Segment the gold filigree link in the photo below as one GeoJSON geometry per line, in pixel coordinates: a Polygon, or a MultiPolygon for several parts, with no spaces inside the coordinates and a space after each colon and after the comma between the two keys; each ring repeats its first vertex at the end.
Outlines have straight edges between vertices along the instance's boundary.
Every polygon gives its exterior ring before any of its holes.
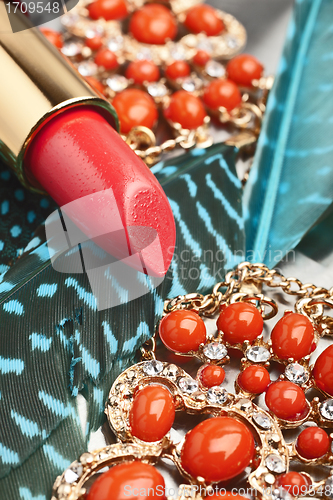
{"type": "Polygon", "coordinates": [[[262,294],[249,295],[245,293],[237,293],[232,295],[229,302],[231,303],[242,302],[248,302],[253,303],[256,307],[260,308],[260,310],[264,320],[267,320],[272,318],[277,314],[278,310],[278,306],[276,302],[272,299],[262,294]],[[269,307],[269,311],[266,313],[266,307],[269,307]]]}
{"type": "Polygon", "coordinates": [[[156,348],[156,342],[155,335],[152,337],[143,344],[140,348],[141,359],[142,361],[146,361],[155,360],[156,358],[155,354],[156,348]]]}

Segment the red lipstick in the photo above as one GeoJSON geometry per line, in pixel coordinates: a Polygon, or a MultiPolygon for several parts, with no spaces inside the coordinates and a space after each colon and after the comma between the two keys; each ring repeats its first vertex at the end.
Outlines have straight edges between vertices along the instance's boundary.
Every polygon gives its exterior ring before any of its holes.
{"type": "MultiPolygon", "coordinates": [[[[60,206],[72,207],[75,200],[86,199],[88,203],[79,203],[80,210],[68,214],[79,228],[113,256],[123,258],[138,253],[144,262],[144,270],[153,276],[164,276],[170,264],[175,240],[175,227],[172,212],[167,198],[157,180],[147,167],[124,142],[114,128],[117,122],[114,111],[109,103],[95,92],[35,28],[10,34],[4,4],[0,1],[0,64],[5,76],[0,79],[0,151],[26,187],[39,191],[47,192],[60,206]],[[107,196],[99,198],[99,204],[89,204],[89,196],[100,192],[110,193],[111,189],[113,202],[107,196]],[[115,213],[119,214],[124,232],[119,231],[119,217],[115,217],[115,213]]],[[[19,22],[27,25],[27,20],[18,14],[19,22]]]]}

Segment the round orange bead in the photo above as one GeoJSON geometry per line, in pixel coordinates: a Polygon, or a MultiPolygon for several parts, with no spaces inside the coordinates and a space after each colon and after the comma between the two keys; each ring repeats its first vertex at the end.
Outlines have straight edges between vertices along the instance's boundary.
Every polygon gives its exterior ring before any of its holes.
{"type": "Polygon", "coordinates": [[[103,48],[97,52],[97,53],[94,60],[97,65],[103,67],[107,70],[112,70],[118,67],[119,66],[116,55],[111,51],[109,49],[103,48]]]}
{"type": "Polygon", "coordinates": [[[202,476],[206,481],[212,481],[216,482],[228,480],[240,474],[249,464],[253,457],[255,448],[254,439],[249,429],[241,422],[231,417],[224,416],[213,418],[203,421],[186,434],[181,453],[181,464],[186,471],[194,477],[202,476]]]}
{"type": "Polygon", "coordinates": [[[127,7],[125,0],[98,0],[93,2],[87,6],[90,18],[94,20],[98,20],[99,18],[103,18],[108,21],[109,20],[113,20],[122,19],[127,16],[128,12],[127,7]]]}
{"type": "Polygon", "coordinates": [[[141,84],[145,82],[153,82],[159,80],[160,74],[158,66],[151,61],[147,60],[138,60],[129,64],[129,65],[126,71],[126,77],[133,80],[137,84],[141,84]]]}
{"type": "Polygon", "coordinates": [[[233,82],[229,80],[221,79],[216,79],[209,84],[205,89],[203,96],[203,100],[208,107],[212,109],[217,109],[220,107],[225,107],[229,111],[240,105],[242,98],[237,86],[233,82]]]}
{"type": "Polygon", "coordinates": [[[301,474],[295,471],[291,471],[278,477],[276,483],[276,487],[281,487],[287,490],[292,496],[296,496],[303,495],[307,492],[309,486],[307,478],[301,474]]]}
{"type": "Polygon", "coordinates": [[[215,36],[220,34],[224,29],[224,25],[223,21],[219,17],[217,11],[212,7],[208,5],[204,4],[200,4],[191,8],[188,12],[184,23],[188,30],[196,34],[201,32],[205,32],[209,36],[215,36]]]}
{"type": "Polygon", "coordinates": [[[143,441],[152,442],[161,440],[170,430],[174,421],[175,415],[175,405],[171,394],[169,390],[159,385],[149,385],[142,389],[135,395],[129,417],[130,424],[133,436],[143,441]]]}
{"type": "Polygon", "coordinates": [[[296,313],[289,313],[278,321],[272,331],[271,335],[272,347],[275,354],[282,359],[287,359],[292,358],[296,361],[311,353],[312,346],[314,339],[314,329],[312,324],[306,316],[296,313]]]}
{"type": "Polygon", "coordinates": [[[173,94],[170,100],[169,108],[165,110],[165,116],[173,122],[178,123],[185,129],[195,129],[203,125],[206,114],[204,107],[200,99],[193,95],[183,90],[179,90],[173,94]]]}
{"type": "Polygon", "coordinates": [[[139,498],[143,500],[151,499],[152,496],[165,500],[165,484],[163,476],[151,465],[143,463],[139,461],[134,461],[113,466],[109,470],[98,477],[91,487],[87,495],[86,500],[122,500],[126,499],[135,500],[139,498]]]}
{"type": "Polygon", "coordinates": [[[217,365],[208,365],[202,369],[200,373],[200,378],[201,382],[204,386],[208,388],[222,384],[225,378],[225,372],[223,368],[217,365]]]}
{"type": "Polygon", "coordinates": [[[136,40],[143,43],[163,45],[168,39],[172,40],[176,37],[177,31],[177,26],[175,18],[171,11],[165,6],[158,4],[146,4],[145,6],[135,12],[132,17],[129,26],[129,30],[136,40]]]}
{"type": "Polygon", "coordinates": [[[158,114],[156,106],[152,98],[144,91],[137,89],[127,89],[115,96],[112,103],[117,112],[121,127],[121,132],[127,134],[134,126],[145,126],[151,129],[155,126],[158,118],[158,114]]]}
{"type": "Polygon", "coordinates": [[[194,55],[193,59],[193,63],[199,66],[205,66],[207,63],[211,58],[211,57],[206,51],[202,50],[198,50],[196,54],[194,55]]]}
{"type": "Polygon", "coordinates": [[[99,49],[101,48],[103,44],[103,40],[101,36],[97,36],[90,38],[86,38],[85,43],[87,47],[94,51],[99,49]]]}
{"type": "Polygon", "coordinates": [[[262,333],[263,327],[263,319],[261,314],[257,308],[250,303],[244,302],[237,302],[222,309],[222,310],[217,321],[217,328],[224,333],[224,339],[229,343],[233,345],[235,344],[242,343],[246,340],[253,341],[262,333]]]}
{"type": "Polygon", "coordinates": [[[206,327],[201,317],[195,312],[188,310],[176,310],[166,315],[161,321],[159,325],[159,334],[162,341],[167,348],[175,352],[185,353],[192,350],[197,350],[200,344],[205,342],[206,338],[206,327]]]}
{"type": "Polygon", "coordinates": [[[229,61],[226,68],[227,72],[229,78],[239,85],[247,87],[252,87],[252,80],[257,80],[261,78],[263,71],[263,65],[254,57],[248,54],[242,54],[235,57],[229,61]]]}
{"type": "Polygon", "coordinates": [[[271,382],[269,372],[262,366],[251,365],[246,368],[238,377],[238,383],[241,388],[248,393],[259,394],[263,393],[271,382]]]}
{"type": "Polygon", "coordinates": [[[296,448],[299,454],[303,457],[307,459],[313,459],[320,458],[328,452],[330,448],[330,441],[328,436],[324,429],[317,427],[308,427],[302,431],[298,437],[296,444],[296,448]]]}
{"type": "Polygon", "coordinates": [[[304,392],[300,387],[293,383],[288,381],[278,381],[273,383],[268,387],[265,398],[266,406],[279,418],[285,420],[299,420],[305,417],[308,412],[308,408],[304,392]]]}
{"type": "Polygon", "coordinates": [[[333,396],[333,344],[323,351],[317,359],[313,370],[313,374],[317,387],[321,390],[332,396],[333,396]]]}
{"type": "Polygon", "coordinates": [[[47,39],[55,46],[60,49],[63,47],[63,39],[62,34],[56,31],[46,28],[40,28],[40,30],[47,39]]]}
{"type": "Polygon", "coordinates": [[[99,92],[103,94],[104,92],[104,87],[102,83],[100,81],[93,77],[89,76],[85,77],[85,78],[92,87],[99,92]]]}
{"type": "Polygon", "coordinates": [[[188,63],[186,61],[178,60],[166,67],[165,73],[168,78],[172,80],[190,75],[190,67],[188,63]]]}

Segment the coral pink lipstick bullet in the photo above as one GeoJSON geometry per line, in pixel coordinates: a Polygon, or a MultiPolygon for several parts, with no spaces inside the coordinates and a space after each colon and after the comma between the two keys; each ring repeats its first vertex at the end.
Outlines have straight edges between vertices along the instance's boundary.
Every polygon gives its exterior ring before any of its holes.
{"type": "MultiPolygon", "coordinates": [[[[80,207],[72,210],[68,208],[67,214],[83,232],[111,254],[120,259],[139,253],[145,271],[153,276],[164,276],[170,264],[175,240],[175,224],[170,206],[163,189],[148,168],[123,141],[114,128],[116,120],[114,111],[110,104],[95,93],[49,42],[34,28],[11,34],[5,23],[4,3],[0,3],[0,64],[7,77],[0,80],[0,153],[13,168],[21,181],[27,187],[48,193],[60,207],[80,207]],[[96,193],[102,193],[96,202],[96,193]]],[[[19,22],[27,26],[27,20],[18,14],[19,22]]]]}

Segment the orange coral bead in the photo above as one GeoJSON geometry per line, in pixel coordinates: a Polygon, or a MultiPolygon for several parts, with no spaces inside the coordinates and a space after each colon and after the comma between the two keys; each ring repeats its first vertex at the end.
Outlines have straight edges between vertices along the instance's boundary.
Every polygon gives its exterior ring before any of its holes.
{"type": "Polygon", "coordinates": [[[269,372],[262,366],[251,365],[246,368],[239,376],[238,381],[239,386],[248,393],[259,394],[263,393],[271,382],[269,372]]]}
{"type": "Polygon", "coordinates": [[[132,434],[143,441],[152,442],[161,440],[170,430],[174,421],[175,415],[175,405],[171,394],[168,389],[159,385],[149,385],[138,392],[135,396],[129,417],[132,434]]]}
{"type": "Polygon", "coordinates": [[[92,485],[87,495],[86,500],[122,500],[128,499],[131,500],[147,500],[153,497],[161,498],[161,500],[165,500],[165,484],[163,476],[151,465],[143,463],[139,461],[134,461],[113,466],[106,472],[100,475],[92,485]]]}
{"type": "Polygon", "coordinates": [[[163,45],[168,39],[173,40],[177,33],[177,24],[174,16],[168,8],[159,4],[146,4],[145,6],[135,12],[132,17],[129,26],[129,30],[136,40],[143,43],[163,45]]]}
{"type": "Polygon", "coordinates": [[[97,36],[95,36],[91,38],[87,38],[85,41],[86,46],[90,48],[90,49],[94,51],[99,49],[101,48],[103,44],[103,40],[101,36],[95,35],[97,36]]]}
{"type": "Polygon", "coordinates": [[[198,50],[196,54],[194,55],[193,59],[193,63],[199,66],[205,66],[207,63],[211,58],[211,57],[206,51],[202,50],[198,50]]]}
{"type": "Polygon", "coordinates": [[[47,39],[55,46],[60,49],[63,47],[63,39],[62,34],[56,31],[46,28],[40,28],[40,30],[47,39]]]}
{"type": "Polygon", "coordinates": [[[200,373],[200,378],[201,382],[204,386],[208,388],[222,384],[225,378],[225,372],[223,368],[219,366],[215,365],[208,365],[202,369],[200,373]]]}
{"type": "Polygon", "coordinates": [[[172,95],[169,107],[165,111],[165,116],[173,122],[178,123],[185,129],[195,129],[202,125],[203,125],[206,114],[204,107],[200,99],[193,95],[183,90],[179,90],[172,95]]]}
{"type": "Polygon", "coordinates": [[[127,7],[125,0],[97,0],[88,5],[87,8],[91,19],[98,20],[99,18],[103,18],[106,20],[114,20],[121,19],[127,16],[128,12],[127,7]]]}
{"type": "Polygon", "coordinates": [[[195,312],[188,310],[176,310],[163,317],[159,325],[159,334],[162,341],[167,348],[175,352],[185,353],[192,350],[197,350],[201,343],[204,343],[206,339],[206,327],[201,317],[195,312]]]}
{"type": "Polygon", "coordinates": [[[127,134],[134,126],[145,126],[151,129],[155,126],[158,118],[158,114],[156,106],[152,98],[145,92],[139,89],[127,89],[115,96],[112,103],[117,112],[121,127],[121,132],[127,134]]]}
{"type": "Polygon", "coordinates": [[[308,481],[306,477],[299,473],[294,471],[291,471],[278,477],[276,483],[276,487],[281,487],[285,489],[293,496],[298,496],[306,493],[308,489],[309,485],[308,481]]]}
{"type": "Polygon", "coordinates": [[[263,65],[254,57],[248,54],[242,54],[235,57],[229,61],[226,68],[227,72],[229,78],[239,85],[247,87],[252,87],[252,80],[257,80],[261,78],[263,71],[263,65]]]}
{"type": "Polygon", "coordinates": [[[103,48],[97,52],[97,53],[94,60],[97,65],[103,67],[107,70],[112,70],[118,67],[119,66],[116,55],[111,51],[109,49],[103,48]]]}
{"type": "Polygon", "coordinates": [[[129,64],[129,65],[126,71],[126,77],[133,80],[137,84],[141,84],[145,82],[153,82],[159,80],[160,74],[158,66],[151,61],[147,60],[138,60],[129,64]]]}
{"type": "Polygon", "coordinates": [[[253,457],[255,448],[254,439],[249,429],[241,422],[231,417],[223,416],[213,418],[203,421],[186,434],[181,453],[181,463],[184,469],[194,477],[202,476],[206,481],[224,481],[233,478],[242,472],[249,464],[253,457]]]}
{"type": "Polygon", "coordinates": [[[167,67],[165,72],[166,76],[172,80],[190,75],[190,67],[188,63],[185,61],[179,60],[174,62],[168,66],[167,67]]]}
{"type": "Polygon", "coordinates": [[[304,392],[300,387],[293,383],[288,381],[278,381],[273,383],[268,387],[265,398],[266,406],[279,418],[285,420],[299,420],[305,417],[308,412],[308,408],[304,392]]]}
{"type": "Polygon", "coordinates": [[[296,361],[311,353],[313,341],[314,341],[314,329],[310,320],[302,314],[294,313],[289,313],[278,321],[272,331],[271,335],[272,347],[275,354],[282,359],[287,359],[292,358],[296,361]]]}
{"type": "Polygon", "coordinates": [[[200,4],[191,8],[188,12],[184,23],[188,30],[196,34],[201,32],[205,32],[209,36],[215,36],[220,34],[224,29],[224,24],[218,15],[217,11],[212,7],[208,5],[204,4],[200,4]]]}
{"type": "Polygon", "coordinates": [[[244,302],[239,302],[229,305],[222,309],[217,322],[217,328],[224,333],[224,339],[232,345],[243,342],[246,340],[253,341],[262,333],[263,327],[263,319],[261,314],[257,308],[250,303],[244,302]]]}
{"type": "Polygon", "coordinates": [[[330,448],[330,441],[328,436],[324,429],[317,427],[308,427],[301,432],[297,439],[296,448],[299,454],[303,457],[307,459],[313,459],[320,458],[328,452],[330,448]]]}
{"type": "Polygon", "coordinates": [[[104,92],[104,87],[102,83],[100,81],[93,77],[89,76],[85,77],[85,78],[92,87],[99,92],[103,94],[104,92]]]}
{"type": "Polygon", "coordinates": [[[313,374],[317,387],[321,390],[332,396],[333,396],[333,344],[323,351],[317,359],[313,370],[313,374]]]}
{"type": "Polygon", "coordinates": [[[209,84],[205,89],[203,99],[206,105],[212,109],[217,109],[220,107],[225,107],[229,111],[240,105],[242,98],[241,94],[238,88],[231,80],[221,79],[216,79],[209,84]]]}

